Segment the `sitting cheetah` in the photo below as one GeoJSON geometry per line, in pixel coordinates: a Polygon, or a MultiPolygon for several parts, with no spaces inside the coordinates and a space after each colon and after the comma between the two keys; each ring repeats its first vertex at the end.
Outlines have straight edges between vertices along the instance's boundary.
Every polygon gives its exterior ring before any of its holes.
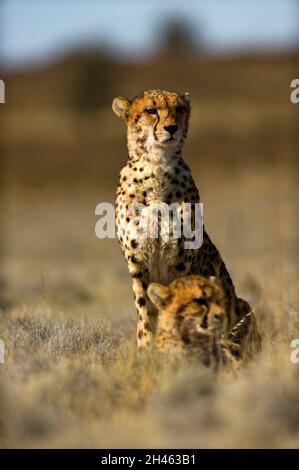
{"type": "Polygon", "coordinates": [[[227,367],[237,370],[240,356],[240,347],[231,341],[227,329],[227,316],[224,306],[224,297],[222,289],[218,286],[215,277],[205,278],[199,276],[191,275],[185,277],[181,277],[173,281],[166,287],[157,283],[151,283],[148,289],[148,295],[151,300],[158,310],[158,316],[155,343],[159,351],[178,354],[180,356],[192,356],[200,359],[204,365],[213,366],[217,369],[227,367]]]}
{"type": "MultiPolygon", "coordinates": [[[[156,238],[131,238],[128,228],[133,223],[138,227],[140,216],[128,214],[128,208],[137,203],[141,203],[147,208],[154,202],[170,204],[177,203],[182,211],[185,203],[197,203],[201,200],[189,168],[182,158],[182,149],[187,135],[190,112],[189,94],[178,94],[173,92],[160,90],[146,90],[132,100],[120,97],[114,98],[112,107],[117,116],[127,123],[128,160],[121,172],[116,197],[116,222],[118,238],[127,262],[132,279],[135,303],[139,317],[137,332],[138,348],[149,345],[155,333],[157,324],[157,311],[147,294],[147,288],[151,282],[158,282],[167,285],[177,277],[193,274],[216,277],[224,292],[224,304],[227,315],[228,328],[231,328],[252,309],[247,303],[237,298],[232,280],[218,251],[205,230],[203,230],[203,243],[199,249],[186,249],[184,236],[167,240],[160,236],[156,238]]],[[[241,342],[241,337],[236,337],[236,342],[241,342]]],[[[245,332],[254,330],[247,328],[245,332]]],[[[259,337],[257,329],[255,337],[259,337]]],[[[252,321],[250,316],[247,323],[252,321]]]]}

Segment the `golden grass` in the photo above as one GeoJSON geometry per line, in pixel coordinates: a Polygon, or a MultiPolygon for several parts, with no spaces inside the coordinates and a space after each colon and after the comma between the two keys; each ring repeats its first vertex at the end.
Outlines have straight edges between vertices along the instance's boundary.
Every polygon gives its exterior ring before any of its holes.
{"type": "Polygon", "coordinates": [[[75,321],[63,320],[54,314],[42,316],[40,312],[23,313],[20,317],[16,315],[6,320],[1,330],[8,350],[5,378],[5,388],[2,392],[2,405],[5,410],[5,419],[3,424],[2,445],[6,447],[42,447],[46,446],[63,447],[242,447],[298,447],[299,429],[299,413],[298,398],[299,376],[298,366],[291,364],[288,337],[281,334],[274,342],[266,342],[263,353],[254,363],[244,369],[238,377],[215,376],[211,371],[197,364],[172,365],[164,362],[152,352],[140,358],[136,356],[134,339],[126,339],[102,319],[95,320],[83,319],[75,321]]]}

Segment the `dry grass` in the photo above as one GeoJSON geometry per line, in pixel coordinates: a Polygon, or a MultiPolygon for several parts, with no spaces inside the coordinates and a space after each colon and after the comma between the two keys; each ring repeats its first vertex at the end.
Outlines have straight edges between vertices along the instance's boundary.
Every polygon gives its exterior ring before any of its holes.
{"type": "Polygon", "coordinates": [[[113,328],[103,320],[83,319],[71,322],[62,319],[53,312],[43,315],[38,311],[29,313],[24,311],[7,319],[2,329],[8,352],[3,395],[5,414],[2,445],[12,447],[194,447],[297,447],[299,442],[299,412],[298,399],[299,373],[298,366],[290,364],[288,338],[282,334],[273,343],[267,342],[261,356],[254,364],[243,370],[238,378],[217,377],[210,371],[194,364],[177,367],[164,363],[152,353],[140,359],[136,357],[134,341],[123,337],[123,332],[113,328]]]}

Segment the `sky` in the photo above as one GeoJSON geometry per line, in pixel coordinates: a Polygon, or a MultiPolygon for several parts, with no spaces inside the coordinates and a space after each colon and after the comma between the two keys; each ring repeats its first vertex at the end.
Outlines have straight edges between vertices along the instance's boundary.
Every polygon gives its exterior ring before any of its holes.
{"type": "Polygon", "coordinates": [[[6,65],[11,66],[43,60],[78,46],[97,41],[109,44],[123,57],[139,56],[152,50],[157,41],[159,26],[166,18],[180,16],[189,21],[198,37],[203,36],[205,46],[212,51],[229,51],[242,48],[261,48],[282,47],[292,44],[298,36],[299,22],[299,1],[293,0],[122,0],[2,0],[0,4],[1,24],[1,55],[6,65]]]}

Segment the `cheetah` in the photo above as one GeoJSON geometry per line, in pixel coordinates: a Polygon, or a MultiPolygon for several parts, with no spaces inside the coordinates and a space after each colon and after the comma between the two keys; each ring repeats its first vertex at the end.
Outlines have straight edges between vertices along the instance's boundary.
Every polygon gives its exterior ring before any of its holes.
{"type": "MultiPolygon", "coordinates": [[[[234,285],[219,252],[203,226],[202,245],[198,248],[187,249],[185,243],[188,239],[184,236],[179,238],[171,237],[166,241],[161,235],[155,238],[139,236],[138,228],[141,219],[139,213],[130,213],[130,208],[139,204],[148,209],[154,203],[177,204],[182,212],[186,203],[190,203],[194,213],[194,206],[201,201],[189,167],[182,158],[182,151],[187,135],[191,107],[189,93],[181,94],[169,91],[156,89],[144,91],[132,100],[121,97],[114,98],[112,105],[113,112],[127,124],[128,161],[121,171],[116,194],[116,224],[118,240],[127,262],[132,281],[136,308],[138,315],[137,338],[138,350],[152,344],[157,326],[157,309],[147,296],[147,288],[152,281],[167,285],[178,277],[194,274],[206,277],[215,276],[224,291],[224,304],[227,315],[228,328],[232,328],[251,310],[250,306],[244,301],[236,296],[234,285]],[[131,231],[132,225],[137,229],[137,235],[132,237],[131,231]]],[[[257,328],[246,328],[243,333],[255,331],[255,337],[260,337],[257,328]]],[[[236,343],[243,340],[237,334],[236,343]]],[[[252,322],[249,316],[246,325],[252,322]]]]}
{"type": "Polygon", "coordinates": [[[158,311],[157,329],[155,339],[155,345],[158,351],[169,354],[175,353],[178,357],[195,357],[207,366],[212,366],[216,369],[222,369],[226,367],[235,370],[239,370],[240,347],[230,340],[230,333],[227,329],[227,317],[224,306],[224,295],[222,289],[218,286],[215,277],[205,278],[201,276],[192,275],[184,277],[180,277],[171,282],[167,287],[157,283],[150,283],[147,294],[158,311]]]}

